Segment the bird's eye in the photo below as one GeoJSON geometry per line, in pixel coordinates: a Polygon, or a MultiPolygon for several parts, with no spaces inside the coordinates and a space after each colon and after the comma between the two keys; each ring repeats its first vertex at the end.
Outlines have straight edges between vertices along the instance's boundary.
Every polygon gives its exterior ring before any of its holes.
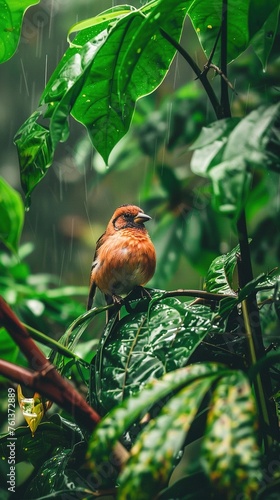
{"type": "Polygon", "coordinates": [[[125,213],[124,216],[125,219],[129,219],[131,216],[131,214],[127,213],[125,213]]]}

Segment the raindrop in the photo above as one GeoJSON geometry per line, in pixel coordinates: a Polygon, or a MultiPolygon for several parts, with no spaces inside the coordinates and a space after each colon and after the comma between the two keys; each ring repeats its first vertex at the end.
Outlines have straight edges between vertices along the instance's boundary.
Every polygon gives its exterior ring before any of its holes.
{"type": "Polygon", "coordinates": [[[266,37],[270,39],[273,38],[273,33],[274,35],[273,31],[269,31],[266,33],[266,37]]]}

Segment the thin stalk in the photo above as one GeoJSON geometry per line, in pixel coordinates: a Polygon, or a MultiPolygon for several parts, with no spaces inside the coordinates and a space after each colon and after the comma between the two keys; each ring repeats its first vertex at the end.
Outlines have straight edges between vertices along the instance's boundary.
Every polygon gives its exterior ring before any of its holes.
{"type": "MultiPolygon", "coordinates": [[[[223,0],[222,9],[222,14],[221,37],[221,70],[224,76],[227,78],[227,39],[228,41],[227,31],[228,21],[227,23],[228,4],[228,0],[223,0]]],[[[224,117],[230,117],[231,114],[228,91],[228,84],[225,78],[221,78],[221,100],[222,112],[224,117]]]]}
{"type": "MultiPolygon", "coordinates": [[[[265,449],[267,450],[271,444],[272,440],[267,431],[269,427],[271,431],[277,433],[277,422],[275,410],[270,402],[270,398],[272,393],[270,376],[268,370],[262,370],[255,379],[254,386],[260,421],[263,425],[261,430],[265,449]]],[[[241,303],[245,333],[248,341],[248,359],[250,367],[254,364],[261,358],[265,356],[265,351],[263,343],[258,307],[257,306],[256,296],[252,296],[241,303]]],[[[238,272],[239,284],[241,288],[253,279],[253,275],[247,228],[245,212],[243,209],[237,222],[237,227],[240,250],[240,259],[238,263],[238,272]]],[[[221,49],[221,70],[227,79],[227,26],[228,0],[223,0],[222,5],[221,49]]],[[[221,105],[224,117],[231,117],[231,113],[228,92],[228,85],[226,79],[221,78],[221,105]]]]}
{"type": "Polygon", "coordinates": [[[217,119],[221,118],[221,106],[217,97],[207,77],[206,73],[201,71],[199,67],[195,62],[187,51],[172,37],[164,30],[160,27],[160,32],[165,39],[180,53],[190,66],[198,78],[201,82],[206,92],[215,112],[217,119]]]}
{"type": "Polygon", "coordinates": [[[22,325],[30,332],[30,336],[35,340],[38,342],[51,348],[55,351],[69,358],[75,359],[76,360],[80,360],[79,356],[76,355],[58,342],[39,331],[22,322],[22,325]]]}

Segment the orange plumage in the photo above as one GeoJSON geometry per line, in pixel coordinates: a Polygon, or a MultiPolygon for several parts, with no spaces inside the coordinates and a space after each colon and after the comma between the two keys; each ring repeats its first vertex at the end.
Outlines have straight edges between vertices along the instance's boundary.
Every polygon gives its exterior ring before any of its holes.
{"type": "Polygon", "coordinates": [[[114,301],[118,301],[119,297],[127,295],[135,286],[143,286],[151,279],[155,271],[156,261],[155,249],[146,229],[144,223],[152,218],[145,214],[141,208],[133,205],[124,205],[116,209],[112,217],[109,222],[105,232],[98,240],[90,274],[90,289],[87,309],[91,308],[97,286],[105,295],[108,303],[114,301]]]}

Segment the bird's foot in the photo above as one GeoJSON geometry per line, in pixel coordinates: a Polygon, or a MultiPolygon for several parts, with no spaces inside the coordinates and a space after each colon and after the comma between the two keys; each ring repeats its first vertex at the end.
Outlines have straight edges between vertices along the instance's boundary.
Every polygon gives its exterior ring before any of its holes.
{"type": "Polygon", "coordinates": [[[124,300],[121,296],[117,295],[112,294],[114,295],[112,295],[112,300],[114,305],[120,307],[123,305],[124,300]]]}

